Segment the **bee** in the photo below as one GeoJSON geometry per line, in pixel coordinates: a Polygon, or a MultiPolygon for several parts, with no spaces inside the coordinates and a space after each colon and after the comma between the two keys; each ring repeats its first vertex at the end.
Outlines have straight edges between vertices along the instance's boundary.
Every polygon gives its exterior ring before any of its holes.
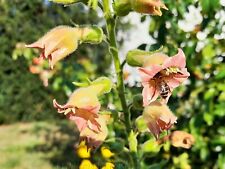
{"type": "Polygon", "coordinates": [[[169,86],[165,80],[164,79],[165,76],[169,76],[169,74],[167,75],[166,73],[168,72],[165,70],[163,70],[159,72],[152,78],[155,80],[155,84],[159,92],[160,97],[165,100],[167,99],[171,92],[171,90],[169,86]]]}
{"type": "Polygon", "coordinates": [[[171,92],[169,85],[163,80],[159,81],[158,84],[159,93],[161,97],[161,98],[166,99],[167,99],[167,98],[171,92]]]}

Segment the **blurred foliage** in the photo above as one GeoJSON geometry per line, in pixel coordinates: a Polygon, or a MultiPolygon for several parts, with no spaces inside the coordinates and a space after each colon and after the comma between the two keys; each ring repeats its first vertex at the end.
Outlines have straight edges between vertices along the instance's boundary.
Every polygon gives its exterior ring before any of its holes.
{"type": "MultiPolygon", "coordinates": [[[[180,87],[174,92],[173,96],[169,101],[169,105],[174,112],[178,117],[177,129],[188,131],[195,137],[196,141],[194,147],[190,150],[186,150],[176,149],[171,147],[170,151],[162,150],[160,154],[149,159],[150,163],[156,162],[161,159],[170,161],[165,168],[180,168],[184,169],[193,168],[205,168],[224,169],[225,159],[225,129],[223,126],[225,119],[225,72],[224,74],[225,66],[225,22],[224,13],[225,7],[221,5],[219,0],[201,0],[197,1],[191,0],[183,1],[177,0],[172,2],[168,0],[164,0],[165,4],[170,10],[163,13],[162,17],[151,17],[151,22],[149,28],[149,33],[157,42],[150,47],[164,46],[164,51],[171,55],[175,54],[178,47],[182,48],[186,54],[188,71],[192,74],[185,86],[180,87]],[[186,15],[191,13],[193,8],[196,8],[199,12],[192,14],[192,18],[186,15]],[[193,26],[193,30],[187,30],[189,26],[193,26]],[[194,23],[196,25],[189,25],[194,23]]],[[[143,20],[149,16],[143,16],[143,20]]]]}
{"type": "Polygon", "coordinates": [[[81,4],[65,7],[42,0],[14,0],[8,1],[4,0],[0,0],[0,66],[0,77],[1,81],[0,86],[0,123],[8,123],[20,120],[41,120],[51,118],[58,118],[57,114],[54,109],[53,111],[52,100],[55,97],[62,102],[66,101],[66,95],[70,94],[74,87],[71,81],[80,81],[87,78],[94,79],[98,73],[104,74],[105,70],[105,67],[109,67],[111,60],[106,54],[105,44],[93,46],[87,44],[83,45],[70,57],[60,64],[59,64],[56,72],[50,80],[50,87],[44,88],[37,75],[30,74],[28,67],[34,56],[38,56],[38,51],[34,51],[30,49],[25,49],[23,43],[30,43],[35,41],[50,29],[58,25],[68,25],[79,24],[83,25],[88,24],[98,24],[102,21],[95,11],[89,9],[81,4]]]}

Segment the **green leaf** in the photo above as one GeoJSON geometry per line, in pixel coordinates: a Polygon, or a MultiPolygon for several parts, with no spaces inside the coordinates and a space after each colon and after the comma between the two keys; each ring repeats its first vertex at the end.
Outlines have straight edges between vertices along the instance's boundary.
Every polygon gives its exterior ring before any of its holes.
{"type": "Polygon", "coordinates": [[[203,117],[208,126],[211,126],[213,124],[214,118],[213,114],[208,113],[204,113],[203,117]]]}
{"type": "Polygon", "coordinates": [[[216,56],[216,54],[214,46],[210,43],[210,44],[207,45],[203,48],[202,53],[203,57],[206,59],[210,59],[216,56]]]}
{"type": "Polygon", "coordinates": [[[215,88],[211,88],[207,91],[206,92],[204,95],[204,99],[207,100],[212,99],[217,93],[216,89],[215,88]]]}

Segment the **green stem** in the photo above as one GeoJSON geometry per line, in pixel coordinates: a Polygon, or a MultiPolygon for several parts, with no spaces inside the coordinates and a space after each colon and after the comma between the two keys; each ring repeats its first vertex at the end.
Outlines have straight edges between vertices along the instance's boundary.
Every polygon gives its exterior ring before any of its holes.
{"type": "Polygon", "coordinates": [[[111,55],[112,55],[116,72],[117,76],[117,88],[121,104],[124,114],[126,130],[128,136],[131,130],[130,114],[128,110],[128,108],[125,97],[125,90],[123,78],[123,72],[119,57],[116,39],[115,29],[116,25],[116,17],[113,16],[110,10],[110,1],[108,0],[103,0],[104,15],[105,15],[107,31],[109,44],[109,50],[111,55]]]}

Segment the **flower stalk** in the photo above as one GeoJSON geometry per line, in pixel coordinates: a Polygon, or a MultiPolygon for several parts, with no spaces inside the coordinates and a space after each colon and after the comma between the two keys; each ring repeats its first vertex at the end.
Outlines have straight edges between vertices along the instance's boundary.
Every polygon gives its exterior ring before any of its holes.
{"type": "Polygon", "coordinates": [[[106,23],[107,32],[109,45],[109,51],[113,59],[116,72],[117,76],[117,91],[118,91],[121,104],[124,114],[126,130],[128,136],[131,130],[130,114],[128,110],[128,108],[125,97],[125,90],[123,78],[123,72],[119,57],[116,39],[115,29],[116,25],[116,19],[114,15],[113,16],[110,10],[110,4],[111,4],[109,0],[104,0],[103,2],[103,6],[106,23]]]}

